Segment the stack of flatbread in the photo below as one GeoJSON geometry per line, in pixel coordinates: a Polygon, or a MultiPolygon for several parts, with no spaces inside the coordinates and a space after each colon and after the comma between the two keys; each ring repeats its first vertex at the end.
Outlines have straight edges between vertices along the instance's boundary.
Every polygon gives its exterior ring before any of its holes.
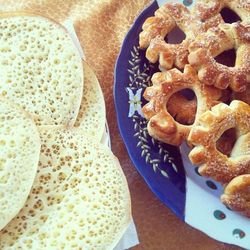
{"type": "Polygon", "coordinates": [[[1,13],[0,20],[0,249],[96,249],[113,249],[125,231],[131,219],[130,197],[126,180],[117,159],[108,147],[100,143],[105,130],[105,103],[99,83],[94,73],[87,63],[82,61],[76,48],[65,28],[51,19],[26,13],[1,13]]]}

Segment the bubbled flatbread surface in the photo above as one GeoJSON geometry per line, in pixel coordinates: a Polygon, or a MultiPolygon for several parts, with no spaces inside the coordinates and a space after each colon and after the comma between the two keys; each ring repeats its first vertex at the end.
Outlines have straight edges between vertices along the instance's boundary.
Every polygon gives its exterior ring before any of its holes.
{"type": "Polygon", "coordinates": [[[36,178],[29,198],[22,210],[0,234],[0,249],[89,249],[97,250],[112,249],[120,239],[130,221],[130,200],[128,188],[125,178],[118,162],[114,156],[108,148],[98,143],[95,143],[92,137],[88,138],[82,134],[81,130],[76,129],[72,130],[55,130],[51,128],[40,130],[42,145],[39,166],[36,178]]]}
{"type": "Polygon", "coordinates": [[[0,100],[0,230],[18,213],[25,203],[32,186],[33,181],[34,181],[38,165],[40,150],[40,141],[39,134],[34,122],[28,115],[5,99],[1,97],[0,100]]]}
{"type": "Polygon", "coordinates": [[[0,94],[19,104],[22,108],[30,113],[38,125],[72,125],[75,121],[80,105],[83,87],[83,73],[82,64],[78,52],[66,30],[60,25],[52,20],[26,13],[9,13],[0,15],[0,94]]]}
{"type": "Polygon", "coordinates": [[[98,141],[102,141],[101,140],[105,127],[105,120],[106,118],[105,103],[102,91],[97,78],[95,74],[89,65],[85,62],[83,62],[84,76],[84,88],[82,100],[80,108],[75,125],[75,127],[79,127],[83,133],[87,133],[91,135],[96,137],[98,141]]]}

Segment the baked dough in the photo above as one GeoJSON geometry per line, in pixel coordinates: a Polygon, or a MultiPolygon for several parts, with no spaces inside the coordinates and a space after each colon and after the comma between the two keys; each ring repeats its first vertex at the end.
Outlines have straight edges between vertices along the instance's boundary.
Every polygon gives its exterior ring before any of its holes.
{"type": "Polygon", "coordinates": [[[194,123],[196,112],[197,105],[197,101],[196,98],[189,100],[183,95],[181,93],[177,92],[171,96],[167,104],[167,108],[172,117],[174,117],[176,121],[182,124],[191,125],[194,123]]]}
{"type": "Polygon", "coordinates": [[[205,32],[208,28],[216,26],[223,21],[222,17],[219,15],[217,15],[203,23],[198,17],[182,4],[174,3],[167,3],[161,7],[155,12],[155,16],[147,18],[145,22],[142,27],[143,31],[139,35],[139,40],[140,48],[144,49],[147,48],[146,57],[150,62],[155,63],[159,60],[159,65],[161,70],[167,69],[171,69],[175,65],[179,68],[183,68],[188,63],[187,59],[188,53],[188,47],[191,41],[193,41],[196,36],[202,32],[205,32]],[[164,39],[166,35],[176,27],[180,28],[185,33],[186,37],[180,44],[171,44],[167,43],[164,39]]]}
{"type": "Polygon", "coordinates": [[[84,75],[81,59],[78,51],[71,37],[64,26],[49,18],[26,12],[1,12],[0,17],[0,28],[1,32],[0,39],[0,94],[7,98],[18,105],[31,115],[37,125],[42,126],[53,125],[72,126],[75,122],[81,101],[84,83],[83,79],[84,75]]]}
{"type": "Polygon", "coordinates": [[[209,19],[211,17],[220,13],[223,8],[228,8],[235,12],[241,19],[243,21],[249,21],[250,15],[250,2],[245,0],[205,0],[207,1],[201,0],[196,0],[196,3],[194,7],[194,12],[203,20],[209,19]]]}
{"type": "Polygon", "coordinates": [[[208,85],[213,85],[218,88],[225,89],[229,86],[236,92],[242,92],[246,90],[246,86],[250,81],[250,25],[244,25],[240,23],[227,24],[219,24],[218,27],[211,28],[205,33],[199,35],[194,42],[191,43],[189,47],[189,53],[188,59],[189,63],[197,69],[199,78],[201,81],[208,85]],[[236,61],[234,67],[229,67],[216,62],[215,57],[225,51],[229,50],[234,48],[236,51],[236,61]]]}
{"type": "Polygon", "coordinates": [[[235,211],[237,211],[248,217],[250,217],[250,191],[249,193],[250,187],[250,174],[244,174],[246,175],[241,175],[234,178],[226,187],[224,191],[224,193],[221,197],[221,200],[226,206],[235,211]]]}
{"type": "Polygon", "coordinates": [[[199,172],[202,176],[210,177],[223,184],[227,184],[235,177],[242,174],[250,173],[250,106],[243,102],[234,99],[229,106],[223,103],[218,104],[208,111],[201,115],[197,121],[193,126],[188,138],[189,143],[195,146],[189,154],[190,161],[194,164],[200,165],[199,172]],[[217,149],[216,144],[217,141],[225,131],[235,127],[237,139],[231,152],[230,157],[222,153],[217,149]]]}
{"type": "Polygon", "coordinates": [[[180,145],[187,137],[192,126],[190,125],[184,125],[174,120],[174,119],[170,114],[167,108],[167,104],[171,96],[175,93],[185,89],[192,89],[197,98],[197,106],[196,119],[198,119],[201,114],[219,102],[217,101],[221,96],[221,91],[213,87],[202,85],[198,79],[196,72],[190,65],[186,65],[183,73],[176,69],[174,69],[164,72],[155,73],[152,78],[153,86],[146,88],[144,94],[144,98],[149,102],[144,106],[142,110],[145,116],[149,121],[147,126],[149,134],[156,139],[172,145],[180,145]]]}

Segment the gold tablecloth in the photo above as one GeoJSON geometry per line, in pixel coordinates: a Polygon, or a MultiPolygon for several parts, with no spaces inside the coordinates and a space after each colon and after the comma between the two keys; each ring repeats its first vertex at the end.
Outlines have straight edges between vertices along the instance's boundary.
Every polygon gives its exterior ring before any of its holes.
{"type": "Polygon", "coordinates": [[[132,199],[132,206],[133,216],[137,227],[140,243],[135,249],[156,250],[175,250],[182,249],[189,250],[240,249],[237,247],[231,246],[215,241],[199,231],[192,228],[181,221],[166,207],[156,198],[136,171],[129,158],[118,131],[113,96],[113,79],[114,65],[122,42],[126,33],[136,17],[142,9],[150,3],[150,0],[60,0],[35,0],[31,1],[25,0],[20,1],[16,0],[0,0],[0,11],[6,11],[27,10],[53,18],[61,22],[68,18],[73,20],[77,34],[86,55],[86,59],[95,71],[100,81],[105,98],[107,111],[107,118],[110,130],[113,152],[119,159],[125,173],[128,181],[132,199]]]}

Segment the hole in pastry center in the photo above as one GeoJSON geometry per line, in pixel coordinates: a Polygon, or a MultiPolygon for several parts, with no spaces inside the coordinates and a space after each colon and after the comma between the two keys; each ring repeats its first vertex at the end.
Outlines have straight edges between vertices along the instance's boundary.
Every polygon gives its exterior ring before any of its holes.
{"type": "Polygon", "coordinates": [[[226,7],[222,9],[220,13],[222,17],[226,24],[227,23],[233,23],[238,21],[242,21],[240,17],[232,10],[229,8],[226,7]]]}
{"type": "Polygon", "coordinates": [[[169,44],[178,44],[182,43],[183,40],[185,40],[186,36],[184,32],[178,27],[175,27],[172,31],[168,33],[169,34],[165,37],[165,41],[169,44]]]}
{"type": "Polygon", "coordinates": [[[237,140],[236,132],[235,128],[231,128],[227,130],[226,130],[217,141],[216,143],[216,147],[218,151],[219,151],[225,155],[227,155],[229,157],[235,144],[237,140]]]}
{"type": "Polygon", "coordinates": [[[230,89],[224,89],[223,91],[222,89],[221,98],[220,96],[219,101],[224,103],[228,105],[230,105],[230,104],[232,100],[232,90],[230,89]]]}
{"type": "Polygon", "coordinates": [[[234,67],[235,65],[236,57],[236,53],[234,49],[230,49],[232,50],[228,50],[223,52],[217,56],[215,58],[216,61],[221,64],[229,67],[234,67]]]}
{"type": "Polygon", "coordinates": [[[173,94],[170,98],[167,104],[167,109],[168,111],[175,120],[176,121],[181,124],[186,125],[191,125],[194,123],[197,107],[197,99],[195,94],[192,90],[188,89],[184,89],[173,94]]]}
{"type": "Polygon", "coordinates": [[[185,97],[186,99],[190,101],[196,99],[196,95],[195,95],[194,91],[193,91],[190,89],[182,89],[184,90],[180,90],[179,93],[185,97]]]}

